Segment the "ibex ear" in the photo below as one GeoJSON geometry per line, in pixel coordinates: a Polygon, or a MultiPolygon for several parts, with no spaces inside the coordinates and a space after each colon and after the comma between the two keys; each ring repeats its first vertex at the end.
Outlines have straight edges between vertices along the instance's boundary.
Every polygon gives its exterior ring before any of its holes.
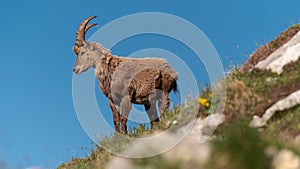
{"type": "Polygon", "coordinates": [[[74,47],[72,48],[74,52],[76,55],[76,57],[79,53],[80,52],[78,46],[74,45],[76,46],[72,46],[74,47]]]}

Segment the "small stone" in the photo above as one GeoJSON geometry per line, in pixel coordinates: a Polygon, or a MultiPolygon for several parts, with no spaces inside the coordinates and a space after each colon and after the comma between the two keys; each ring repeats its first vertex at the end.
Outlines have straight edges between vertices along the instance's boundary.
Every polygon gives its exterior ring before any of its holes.
{"type": "Polygon", "coordinates": [[[277,80],[276,76],[275,78],[271,77],[268,77],[264,80],[268,83],[272,83],[271,82],[277,81],[277,80]]]}
{"type": "Polygon", "coordinates": [[[134,166],[131,160],[127,158],[123,157],[119,157],[115,156],[117,157],[113,157],[110,161],[106,167],[108,169],[115,169],[119,168],[126,169],[132,169],[134,166]]]}
{"type": "Polygon", "coordinates": [[[179,123],[177,122],[179,121],[175,120],[173,121],[173,125],[175,125],[179,123]]]}
{"type": "Polygon", "coordinates": [[[272,165],[272,169],[300,169],[300,160],[299,156],[298,156],[293,152],[289,150],[285,149],[283,150],[282,150],[273,158],[272,165]]]}
{"type": "Polygon", "coordinates": [[[300,133],[299,135],[295,137],[295,142],[298,144],[300,144],[300,133]]]}
{"type": "Polygon", "coordinates": [[[266,125],[266,123],[263,119],[256,115],[254,115],[252,121],[250,123],[250,127],[258,128],[262,127],[266,125]]]}

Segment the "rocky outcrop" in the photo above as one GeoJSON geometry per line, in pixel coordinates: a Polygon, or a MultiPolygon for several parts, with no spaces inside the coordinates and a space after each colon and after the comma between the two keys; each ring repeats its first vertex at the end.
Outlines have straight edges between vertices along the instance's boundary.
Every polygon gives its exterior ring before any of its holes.
{"type": "Polygon", "coordinates": [[[270,70],[279,74],[281,74],[283,70],[283,67],[289,63],[293,62],[298,60],[300,56],[300,32],[298,32],[295,36],[282,46],[266,58],[265,60],[261,61],[255,65],[255,68],[264,69],[270,70]]]}
{"type": "Polygon", "coordinates": [[[247,72],[253,70],[254,67],[260,62],[266,59],[267,58],[274,52],[282,46],[288,42],[299,32],[300,28],[300,24],[298,24],[293,26],[286,31],[282,32],[279,36],[270,42],[258,48],[255,52],[251,54],[249,58],[246,62],[240,69],[241,72],[247,72]]]}
{"type": "MultiPolygon", "coordinates": [[[[169,151],[160,155],[161,160],[165,163],[170,166],[176,164],[178,168],[193,168],[201,166],[204,166],[211,156],[211,152],[210,143],[206,141],[210,138],[217,126],[221,124],[225,119],[224,114],[213,114],[204,119],[198,119],[177,130],[176,133],[169,132],[165,133],[157,133],[150,137],[163,134],[163,136],[158,140],[151,142],[137,141],[129,148],[125,154],[129,156],[133,154],[146,153],[152,151],[160,151],[158,144],[173,144],[174,140],[178,139],[177,134],[181,134],[184,132],[190,131],[187,135],[179,144],[175,146],[169,151]],[[192,124],[194,126],[188,131],[192,124]]],[[[113,157],[113,159],[108,163],[107,168],[110,169],[120,168],[125,169],[140,168],[134,163],[134,159],[130,158],[120,157],[113,157]]],[[[149,169],[154,166],[148,166],[149,169]]],[[[147,165],[142,167],[147,168],[147,165]]]]}
{"type": "MultiPolygon", "coordinates": [[[[264,47],[268,47],[272,46],[277,48],[273,51],[271,50],[265,51],[266,54],[272,51],[269,55],[263,56],[264,60],[257,60],[257,62],[253,62],[253,65],[250,65],[248,61],[243,68],[249,68],[248,71],[254,69],[265,70],[269,70],[279,75],[283,73],[285,67],[289,64],[298,61],[300,58],[300,38],[299,25],[296,25],[280,35],[276,40],[272,41],[264,47]]],[[[268,100],[266,105],[262,112],[257,112],[250,124],[251,126],[256,127],[261,127],[266,125],[267,123],[276,112],[286,110],[300,104],[300,83],[296,83],[294,84],[288,84],[283,88],[279,89],[275,89],[271,94],[270,100],[268,100]]],[[[250,62],[258,53],[262,55],[261,49],[257,49],[259,50],[249,58],[250,62]]]]}
{"type": "Polygon", "coordinates": [[[293,107],[300,104],[300,90],[297,91],[291,94],[285,98],[277,102],[265,111],[265,112],[262,117],[256,116],[256,114],[253,118],[253,119],[250,124],[253,127],[261,127],[265,126],[267,122],[276,112],[281,111],[292,108],[293,107]]]}

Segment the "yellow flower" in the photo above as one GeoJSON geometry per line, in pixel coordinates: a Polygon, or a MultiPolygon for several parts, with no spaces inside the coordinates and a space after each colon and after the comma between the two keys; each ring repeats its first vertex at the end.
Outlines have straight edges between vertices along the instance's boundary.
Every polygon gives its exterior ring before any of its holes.
{"type": "Polygon", "coordinates": [[[199,103],[203,106],[205,106],[206,103],[208,103],[207,99],[205,98],[200,97],[199,99],[199,103]]]}
{"type": "Polygon", "coordinates": [[[210,92],[208,95],[209,98],[210,96],[210,98],[214,95],[210,92]]]}
{"type": "Polygon", "coordinates": [[[205,108],[206,106],[208,108],[210,105],[209,101],[208,103],[207,101],[205,104],[205,108]]]}

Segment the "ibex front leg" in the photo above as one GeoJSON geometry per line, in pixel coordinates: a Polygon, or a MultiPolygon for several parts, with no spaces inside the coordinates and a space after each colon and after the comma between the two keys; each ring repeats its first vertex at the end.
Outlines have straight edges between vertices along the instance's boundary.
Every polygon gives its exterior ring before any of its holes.
{"type": "Polygon", "coordinates": [[[120,133],[120,102],[114,103],[111,99],[109,103],[109,104],[113,114],[113,119],[114,123],[115,131],[120,133]]]}
{"type": "Polygon", "coordinates": [[[132,107],[132,104],[131,104],[129,95],[128,95],[122,98],[122,111],[121,118],[122,128],[122,132],[123,134],[127,134],[127,121],[129,113],[132,107]]]}

